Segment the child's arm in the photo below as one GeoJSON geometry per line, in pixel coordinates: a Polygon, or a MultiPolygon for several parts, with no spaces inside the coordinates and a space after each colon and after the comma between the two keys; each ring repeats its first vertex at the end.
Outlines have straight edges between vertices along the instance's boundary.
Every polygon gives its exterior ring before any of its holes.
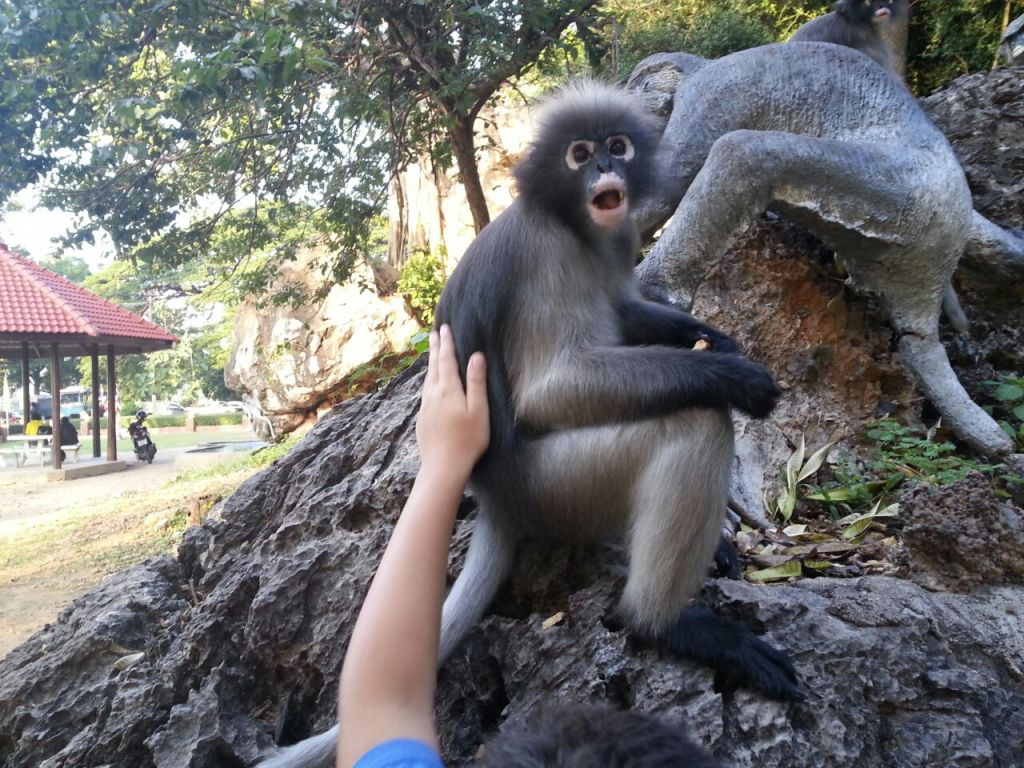
{"type": "Polygon", "coordinates": [[[358,618],[344,662],[339,693],[340,741],[337,766],[347,768],[373,747],[389,739],[408,738],[439,747],[434,725],[434,702],[441,610],[444,593],[448,550],[456,512],[472,468],[490,440],[484,357],[478,352],[469,359],[466,392],[461,386],[450,328],[443,326],[439,334],[432,332],[428,367],[417,425],[417,439],[421,456],[421,467],[358,618]]]}

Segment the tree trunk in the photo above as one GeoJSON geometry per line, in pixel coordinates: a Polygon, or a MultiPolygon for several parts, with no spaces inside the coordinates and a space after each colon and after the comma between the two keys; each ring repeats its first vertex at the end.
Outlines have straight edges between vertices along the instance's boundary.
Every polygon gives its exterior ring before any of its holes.
{"type": "Polygon", "coordinates": [[[456,116],[454,125],[449,131],[449,137],[458,166],[462,183],[473,218],[475,231],[479,233],[490,222],[489,213],[476,162],[472,118],[456,116]]]}

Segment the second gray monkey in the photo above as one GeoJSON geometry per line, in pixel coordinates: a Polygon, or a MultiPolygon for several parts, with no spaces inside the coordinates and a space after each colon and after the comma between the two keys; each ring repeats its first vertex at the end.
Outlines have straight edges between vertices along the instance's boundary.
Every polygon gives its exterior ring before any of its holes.
{"type": "Polygon", "coordinates": [[[859,50],[887,69],[894,71],[891,51],[881,32],[882,26],[909,12],[906,0],[838,0],[834,6],[834,10],[805,24],[795,32],[788,42],[823,42],[841,45],[859,50]]]}

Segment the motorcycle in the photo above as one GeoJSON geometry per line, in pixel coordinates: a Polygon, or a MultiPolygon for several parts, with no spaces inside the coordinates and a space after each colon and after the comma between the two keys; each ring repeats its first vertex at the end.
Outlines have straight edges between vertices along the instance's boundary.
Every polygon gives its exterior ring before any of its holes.
{"type": "Polygon", "coordinates": [[[130,424],[128,428],[129,435],[132,440],[135,455],[139,461],[144,461],[151,464],[157,452],[157,448],[150,437],[148,430],[144,422],[148,415],[143,411],[138,411],[135,420],[130,424]]]}

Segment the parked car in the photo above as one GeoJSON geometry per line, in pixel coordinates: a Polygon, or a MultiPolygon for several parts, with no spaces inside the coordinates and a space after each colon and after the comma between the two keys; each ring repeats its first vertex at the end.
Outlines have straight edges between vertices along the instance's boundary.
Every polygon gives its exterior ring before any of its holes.
{"type": "Polygon", "coordinates": [[[245,410],[244,404],[240,401],[221,401],[220,404],[225,412],[244,412],[245,410]]]}
{"type": "Polygon", "coordinates": [[[188,411],[178,403],[168,402],[159,409],[163,415],[173,415],[184,414],[188,411]]]}

